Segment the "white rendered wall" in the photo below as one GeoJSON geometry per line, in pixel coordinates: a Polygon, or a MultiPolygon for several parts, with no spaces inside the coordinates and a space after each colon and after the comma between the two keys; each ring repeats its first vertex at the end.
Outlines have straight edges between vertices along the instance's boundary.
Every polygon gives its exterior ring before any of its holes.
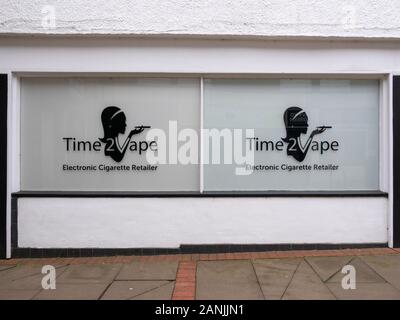
{"type": "Polygon", "coordinates": [[[45,248],[98,248],[177,247],[181,244],[240,244],[295,243],[384,243],[388,242],[387,231],[387,199],[383,198],[223,198],[116,198],[109,199],[85,198],[54,198],[48,199],[23,198],[18,200],[18,247],[45,248]]]}
{"type": "Polygon", "coordinates": [[[68,35],[87,34],[147,36],[151,35],[230,37],[244,36],[249,37],[334,37],[357,38],[400,38],[400,1],[396,0],[231,0],[204,0],[200,1],[186,0],[70,0],[2,0],[0,14],[0,34],[64,34],[68,35]],[[46,19],[55,17],[54,25],[46,19]]]}
{"type": "MultiPolygon", "coordinates": [[[[328,242],[337,243],[387,242],[391,237],[390,223],[391,219],[390,198],[274,198],[217,198],[175,199],[133,198],[124,199],[20,199],[19,218],[19,242],[20,246],[69,247],[85,246],[102,247],[131,247],[144,246],[175,247],[182,243],[277,243],[281,242],[294,243],[328,242]],[[73,207],[79,204],[83,205],[78,209],[73,207]],[[135,207],[143,209],[140,213],[135,207]]],[[[106,39],[55,39],[3,38],[0,42],[0,70],[14,76],[10,86],[10,121],[9,190],[13,192],[20,191],[19,180],[19,113],[18,76],[32,72],[47,72],[60,75],[64,72],[101,73],[112,73],[117,76],[126,73],[178,73],[196,75],[219,73],[228,74],[288,74],[299,73],[307,76],[313,73],[324,74],[359,74],[370,73],[389,74],[400,70],[400,42],[377,42],[257,41],[106,39]]],[[[381,167],[382,190],[390,193],[390,108],[389,89],[383,92],[381,167]]],[[[9,206],[8,225],[10,229],[11,219],[9,206]]]]}
{"type": "Polygon", "coordinates": [[[243,73],[365,73],[371,72],[388,73],[400,70],[400,42],[315,41],[259,41],[225,40],[129,39],[125,38],[121,39],[75,39],[62,37],[55,39],[43,39],[19,37],[0,38],[0,71],[101,72],[142,72],[165,73],[171,72],[194,73],[228,73],[232,74],[243,73]]]}

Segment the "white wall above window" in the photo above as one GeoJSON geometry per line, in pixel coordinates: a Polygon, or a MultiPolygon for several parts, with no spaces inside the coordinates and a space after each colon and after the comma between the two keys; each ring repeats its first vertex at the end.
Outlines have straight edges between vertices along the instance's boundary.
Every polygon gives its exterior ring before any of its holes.
{"type": "Polygon", "coordinates": [[[83,6],[81,0],[57,1],[39,0],[2,0],[0,15],[0,34],[61,34],[72,35],[83,34],[88,35],[185,36],[238,37],[236,36],[273,38],[290,37],[318,37],[327,38],[332,37],[355,38],[400,38],[400,2],[396,0],[322,0],[318,1],[300,0],[209,0],[205,1],[177,0],[158,1],[150,0],[86,0],[83,6]],[[50,20],[55,17],[54,25],[50,20]]]}

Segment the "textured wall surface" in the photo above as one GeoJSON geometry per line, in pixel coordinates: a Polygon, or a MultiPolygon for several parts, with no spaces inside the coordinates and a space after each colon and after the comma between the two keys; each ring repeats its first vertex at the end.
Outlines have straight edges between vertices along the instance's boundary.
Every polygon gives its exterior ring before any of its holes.
{"type": "Polygon", "coordinates": [[[335,37],[362,38],[385,38],[400,39],[400,0],[204,0],[200,1],[186,0],[19,0],[0,0],[0,34],[65,34],[69,35],[84,34],[119,35],[167,35],[227,37],[243,36],[248,37],[335,37]]]}

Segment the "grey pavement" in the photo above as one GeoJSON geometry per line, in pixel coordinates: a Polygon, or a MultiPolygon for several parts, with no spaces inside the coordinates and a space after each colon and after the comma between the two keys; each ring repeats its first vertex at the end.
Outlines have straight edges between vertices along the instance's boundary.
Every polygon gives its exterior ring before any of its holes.
{"type": "MultiPolygon", "coordinates": [[[[246,299],[288,300],[301,299],[393,299],[400,300],[400,254],[386,255],[353,256],[292,258],[280,259],[256,259],[197,261],[195,299],[213,300],[246,299]],[[353,266],[356,272],[356,288],[345,290],[342,286],[343,277],[342,268],[348,265],[353,266]]],[[[80,299],[126,300],[131,299],[168,300],[172,298],[179,266],[179,261],[142,261],[138,259],[129,263],[61,264],[56,265],[56,290],[43,290],[41,283],[44,276],[41,272],[41,265],[37,264],[2,265],[0,260],[0,299],[80,299]]]]}
{"type": "Polygon", "coordinates": [[[124,265],[116,278],[118,280],[175,280],[178,266],[178,262],[162,262],[134,262],[130,264],[124,265]]]}
{"type": "Polygon", "coordinates": [[[0,300],[12,299],[64,300],[75,299],[79,300],[114,299],[135,299],[168,300],[172,298],[178,262],[157,262],[150,264],[146,262],[140,264],[135,262],[128,264],[79,264],[60,266],[56,266],[56,290],[43,290],[41,283],[44,276],[41,272],[42,265],[18,265],[0,269],[0,300]]]}
{"type": "Polygon", "coordinates": [[[319,300],[370,299],[393,299],[400,300],[400,255],[380,255],[382,256],[342,257],[311,257],[291,259],[266,259],[226,261],[209,261],[199,262],[197,268],[197,278],[196,299],[261,299],[274,300],[278,299],[289,300],[304,300],[315,299],[319,300]],[[343,277],[347,274],[342,274],[342,268],[347,265],[351,265],[355,268],[356,289],[343,289],[342,284],[343,277]]]}
{"type": "Polygon", "coordinates": [[[258,300],[263,299],[262,291],[257,279],[252,262],[249,260],[241,260],[237,261],[200,261],[197,266],[197,285],[196,298],[201,300],[210,299],[247,299],[258,300]]]}

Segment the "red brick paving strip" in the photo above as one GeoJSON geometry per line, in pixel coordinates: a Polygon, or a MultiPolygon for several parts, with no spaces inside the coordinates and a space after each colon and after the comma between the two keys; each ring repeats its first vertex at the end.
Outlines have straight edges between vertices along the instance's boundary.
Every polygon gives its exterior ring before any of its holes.
{"type": "Polygon", "coordinates": [[[172,300],[195,300],[196,280],[196,267],[197,263],[190,261],[183,261],[185,262],[180,262],[178,267],[175,285],[174,291],[172,296],[172,300]]]}
{"type": "Polygon", "coordinates": [[[0,265],[31,264],[123,264],[130,263],[134,261],[176,261],[195,264],[196,261],[227,260],[263,259],[301,258],[310,256],[317,257],[340,256],[380,255],[391,254],[400,254],[400,248],[390,249],[392,248],[368,248],[364,249],[353,249],[331,250],[306,250],[284,251],[255,252],[239,253],[202,254],[161,255],[155,256],[122,256],[100,257],[60,258],[24,258],[18,259],[0,260],[0,265]]]}

